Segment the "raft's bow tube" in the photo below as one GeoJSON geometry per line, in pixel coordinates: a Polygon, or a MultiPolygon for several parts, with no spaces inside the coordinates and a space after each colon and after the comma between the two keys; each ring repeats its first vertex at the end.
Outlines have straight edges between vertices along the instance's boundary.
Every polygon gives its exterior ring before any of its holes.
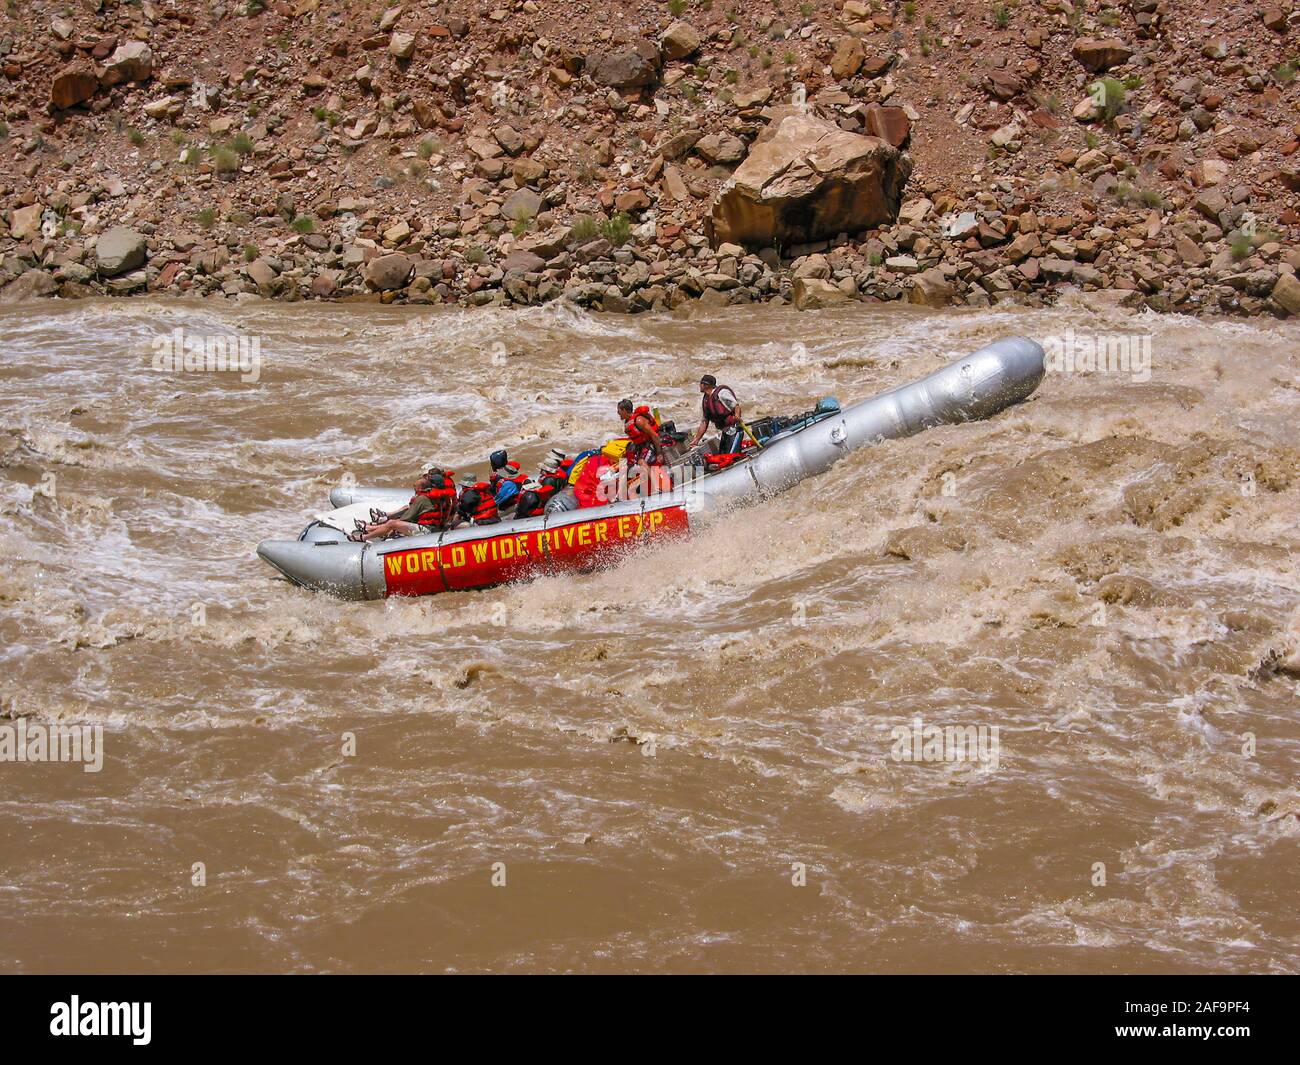
{"type": "MultiPolygon", "coordinates": [[[[444,533],[356,545],[326,526],[312,525],[300,540],[265,540],[259,545],[258,554],[296,584],[351,599],[381,598],[390,593],[385,577],[385,555],[407,554],[426,546],[442,549],[507,534],[534,534],[608,518],[630,520],[638,513],[675,509],[684,524],[686,515],[694,525],[733,505],[773,494],[826,469],[853,451],[887,439],[906,437],[932,427],[986,418],[1031,395],[1046,373],[1043,347],[1024,337],[1001,339],[920,379],[861,402],[800,430],[775,436],[753,457],[722,472],[683,483],[666,496],[504,523],[500,526],[463,528],[444,533]]],[[[331,490],[330,497],[334,507],[393,499],[393,489],[350,487],[331,490]]],[[[416,592],[456,589],[453,583],[416,592]]]]}
{"type": "Polygon", "coordinates": [[[1038,343],[1019,336],[997,341],[922,378],[850,406],[840,413],[787,436],[777,435],[753,459],[712,476],[696,480],[686,488],[687,505],[692,517],[704,518],[712,511],[761,495],[772,495],[807,477],[820,473],[851,452],[886,439],[902,438],[936,426],[986,418],[1031,395],[1045,375],[1045,352],[1038,343]]]}

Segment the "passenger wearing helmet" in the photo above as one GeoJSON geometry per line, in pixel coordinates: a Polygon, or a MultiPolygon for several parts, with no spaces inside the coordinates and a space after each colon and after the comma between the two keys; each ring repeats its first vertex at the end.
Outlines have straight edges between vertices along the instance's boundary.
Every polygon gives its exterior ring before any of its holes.
{"type": "Polygon", "coordinates": [[[523,484],[529,478],[521,472],[519,463],[509,459],[506,450],[498,450],[490,456],[492,471],[489,477],[489,484],[494,496],[499,513],[504,513],[514,508],[523,484]]]}

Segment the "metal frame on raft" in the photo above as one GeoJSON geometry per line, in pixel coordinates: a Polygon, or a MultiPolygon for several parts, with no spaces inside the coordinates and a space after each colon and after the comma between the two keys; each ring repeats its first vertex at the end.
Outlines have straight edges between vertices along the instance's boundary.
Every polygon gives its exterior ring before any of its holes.
{"type": "MultiPolygon", "coordinates": [[[[643,541],[683,534],[690,527],[709,522],[732,507],[777,493],[826,469],[851,452],[881,441],[909,436],[935,426],[986,418],[1032,395],[1045,374],[1044,348],[1025,337],[998,340],[916,381],[876,395],[800,429],[773,436],[760,451],[718,473],[678,481],[670,493],[579,510],[366,543],[351,543],[331,527],[314,524],[297,540],[263,540],[257,554],[296,584],[347,599],[376,599],[394,595],[422,595],[492,586],[543,574],[593,568],[616,560],[622,551],[643,541]]],[[[333,506],[390,501],[401,492],[382,488],[336,488],[330,493],[333,506]]]]}

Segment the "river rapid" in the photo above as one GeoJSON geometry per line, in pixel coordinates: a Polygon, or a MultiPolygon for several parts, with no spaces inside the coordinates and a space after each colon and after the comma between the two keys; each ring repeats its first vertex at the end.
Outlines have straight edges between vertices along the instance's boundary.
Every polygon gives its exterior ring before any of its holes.
{"type": "Polygon", "coordinates": [[[102,725],[103,766],[0,761],[0,970],[24,972],[475,971],[1294,972],[1300,960],[1300,535],[1300,328],[1267,321],[1206,321],[1088,307],[933,312],[890,305],[805,313],[763,306],[690,316],[594,316],[559,306],[512,311],[132,300],[21,305],[0,311],[0,723],[102,725]],[[290,586],[254,555],[260,538],[295,536],[339,481],[406,486],[428,461],[483,474],[497,446],[533,469],[554,444],[572,452],[618,434],[615,401],[629,395],[694,428],[702,371],[734,387],[751,415],[805,411],[823,394],[847,403],[920,376],[996,338],[1118,335],[1150,352],[1150,372],[1051,372],[1033,398],[983,423],[942,427],[855,453],[828,472],[680,541],[646,548],[611,570],[423,599],[344,603],[290,586]],[[180,329],[193,336],[240,334],[261,345],[256,374],[156,370],[156,339],[180,329]],[[978,729],[986,758],[911,758],[917,725],[978,729]]]}

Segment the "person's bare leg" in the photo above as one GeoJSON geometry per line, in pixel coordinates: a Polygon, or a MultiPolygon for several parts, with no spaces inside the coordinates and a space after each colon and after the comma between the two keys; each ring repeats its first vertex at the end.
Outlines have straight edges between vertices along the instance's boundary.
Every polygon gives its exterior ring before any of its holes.
{"type": "Polygon", "coordinates": [[[362,538],[367,541],[381,539],[394,533],[402,535],[411,535],[421,530],[419,524],[393,519],[372,526],[368,526],[362,538]]]}

